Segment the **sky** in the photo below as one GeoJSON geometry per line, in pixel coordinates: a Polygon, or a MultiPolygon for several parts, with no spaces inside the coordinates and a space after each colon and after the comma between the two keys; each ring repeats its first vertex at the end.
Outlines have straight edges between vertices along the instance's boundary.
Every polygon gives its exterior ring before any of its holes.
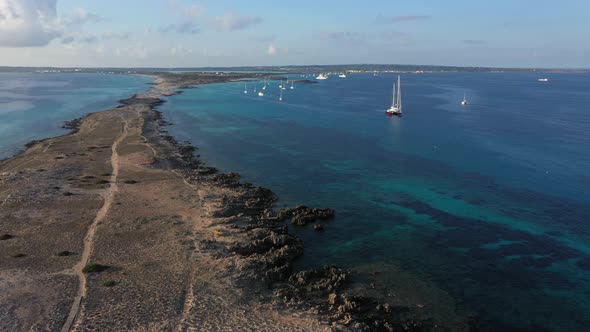
{"type": "Polygon", "coordinates": [[[337,64],[405,64],[514,67],[567,68],[590,68],[590,0],[497,0],[493,1],[453,0],[367,0],[361,1],[339,0],[200,0],[0,0],[0,66],[119,67],[180,67],[337,64]]]}

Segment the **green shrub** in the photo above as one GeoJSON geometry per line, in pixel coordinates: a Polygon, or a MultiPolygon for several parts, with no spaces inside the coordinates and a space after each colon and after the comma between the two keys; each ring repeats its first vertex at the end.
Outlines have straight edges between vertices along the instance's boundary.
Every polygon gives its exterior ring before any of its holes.
{"type": "Polygon", "coordinates": [[[103,286],[108,287],[112,287],[116,285],[116,282],[112,280],[107,280],[103,282],[103,286]]]}
{"type": "Polygon", "coordinates": [[[90,263],[86,265],[82,270],[83,273],[94,273],[101,272],[109,268],[108,266],[103,265],[95,263],[90,263]]]}

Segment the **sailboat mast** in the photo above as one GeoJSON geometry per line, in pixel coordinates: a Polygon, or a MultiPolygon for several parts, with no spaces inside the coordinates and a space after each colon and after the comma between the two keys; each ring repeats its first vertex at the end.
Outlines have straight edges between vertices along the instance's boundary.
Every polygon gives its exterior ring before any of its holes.
{"type": "Polygon", "coordinates": [[[399,75],[398,76],[398,94],[397,98],[398,108],[401,113],[402,106],[401,99],[401,79],[399,75]]]}
{"type": "Polygon", "coordinates": [[[393,89],[393,91],[392,98],[393,96],[392,105],[394,108],[396,105],[396,84],[394,80],[393,89]]]}

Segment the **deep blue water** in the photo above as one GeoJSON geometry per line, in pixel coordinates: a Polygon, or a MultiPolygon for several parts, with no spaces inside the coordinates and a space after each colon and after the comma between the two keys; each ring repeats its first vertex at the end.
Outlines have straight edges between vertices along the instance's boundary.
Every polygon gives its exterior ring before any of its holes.
{"type": "Polygon", "coordinates": [[[278,101],[278,82],[274,82],[266,97],[243,93],[243,83],[218,84],[200,87],[170,98],[162,107],[166,118],[175,124],[169,128],[171,133],[198,146],[202,159],[224,171],[238,171],[248,181],[268,187],[279,195],[281,206],[303,204],[336,208],[338,217],[326,225],[326,232],[319,234],[307,228],[297,230],[307,244],[301,267],[335,263],[352,267],[367,263],[392,262],[429,279],[456,298],[462,305],[479,313],[484,323],[539,330],[572,331],[587,330],[590,325],[590,171],[590,75],[552,74],[548,83],[538,83],[536,73],[442,73],[402,75],[405,113],[401,119],[383,114],[390,102],[393,75],[350,75],[345,79],[331,78],[318,84],[296,84],[295,90],[286,90],[283,103],[278,101]],[[472,105],[464,108],[459,105],[465,91],[472,105]]]}
{"type": "Polygon", "coordinates": [[[115,75],[91,74],[42,74],[20,73],[0,73],[0,159],[8,157],[22,149],[24,144],[32,140],[45,138],[63,134],[68,131],[61,128],[64,121],[73,119],[89,113],[117,106],[117,101],[133,94],[147,89],[147,83],[152,81],[148,77],[115,75]]]}

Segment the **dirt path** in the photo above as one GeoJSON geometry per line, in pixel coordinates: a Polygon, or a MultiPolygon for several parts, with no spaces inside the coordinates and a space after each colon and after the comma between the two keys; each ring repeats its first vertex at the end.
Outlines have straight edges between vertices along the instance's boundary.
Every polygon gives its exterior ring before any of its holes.
{"type": "Polygon", "coordinates": [[[117,180],[119,172],[119,156],[117,152],[117,146],[128,136],[128,126],[125,120],[123,131],[111,147],[112,153],[111,157],[112,173],[110,177],[110,185],[105,194],[104,202],[89,228],[84,240],[83,252],[79,261],[72,269],[72,273],[78,276],[79,285],[77,294],[73,302],[65,324],[62,329],[62,332],[69,332],[77,319],[83,315],[83,306],[81,303],[87,292],[86,277],[82,269],[88,264],[90,256],[92,252],[97,226],[105,217],[110,209],[114,199],[115,195],[118,190],[117,180]]]}

